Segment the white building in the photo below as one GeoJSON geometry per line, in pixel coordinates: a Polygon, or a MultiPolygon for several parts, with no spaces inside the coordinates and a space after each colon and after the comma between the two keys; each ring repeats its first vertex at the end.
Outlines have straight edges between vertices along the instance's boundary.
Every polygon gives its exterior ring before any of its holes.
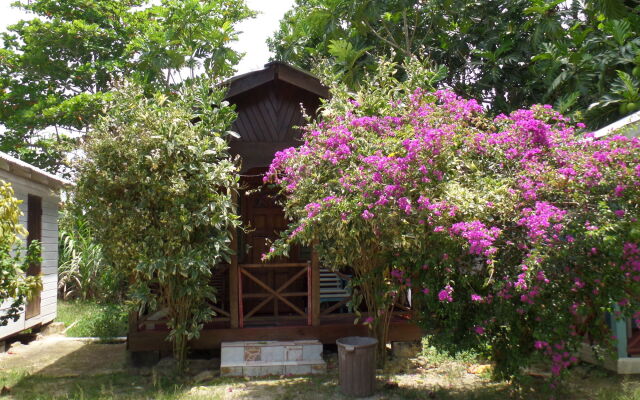
{"type": "Polygon", "coordinates": [[[640,137],[640,110],[638,112],[628,115],[615,122],[604,127],[592,133],[596,139],[611,135],[621,135],[629,137],[640,137]]]}
{"type": "MultiPolygon", "coordinates": [[[[0,326],[0,341],[23,330],[52,322],[56,318],[57,306],[58,249],[58,204],[60,200],[60,189],[70,182],[19,160],[0,151],[0,179],[11,184],[14,191],[14,196],[23,202],[19,205],[22,212],[20,222],[29,232],[28,240],[38,240],[41,244],[41,264],[30,267],[27,273],[41,276],[43,286],[41,292],[28,302],[19,319],[4,326],[0,326]]],[[[0,313],[4,312],[9,304],[0,304],[0,313]]]]}

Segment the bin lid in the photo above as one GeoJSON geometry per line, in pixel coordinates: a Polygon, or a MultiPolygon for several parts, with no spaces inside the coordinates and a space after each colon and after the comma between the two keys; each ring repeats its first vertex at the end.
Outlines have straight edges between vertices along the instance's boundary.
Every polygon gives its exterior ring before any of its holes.
{"type": "Polygon", "coordinates": [[[354,336],[349,337],[339,338],[336,342],[339,345],[345,346],[364,347],[373,346],[378,343],[377,339],[370,337],[354,336]]]}

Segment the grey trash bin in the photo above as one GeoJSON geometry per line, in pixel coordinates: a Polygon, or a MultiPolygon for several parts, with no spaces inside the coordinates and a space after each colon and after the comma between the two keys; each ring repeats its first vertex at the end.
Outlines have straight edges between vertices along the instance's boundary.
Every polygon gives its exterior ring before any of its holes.
{"type": "Polygon", "coordinates": [[[367,337],[355,337],[349,337],[341,338],[336,341],[338,348],[339,370],[339,377],[341,392],[347,395],[357,397],[365,397],[373,395],[375,390],[376,352],[376,347],[378,342],[375,338],[367,337]]]}

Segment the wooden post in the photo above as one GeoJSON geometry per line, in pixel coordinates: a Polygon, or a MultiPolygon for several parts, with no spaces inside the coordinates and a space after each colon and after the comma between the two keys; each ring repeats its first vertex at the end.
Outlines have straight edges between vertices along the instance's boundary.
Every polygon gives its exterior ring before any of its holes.
{"type": "Polygon", "coordinates": [[[618,358],[628,358],[628,352],[627,345],[628,347],[627,328],[627,320],[624,318],[620,318],[615,315],[619,312],[620,308],[617,304],[614,307],[614,314],[611,315],[611,322],[613,326],[613,332],[617,339],[616,348],[618,354],[618,358]]]}
{"type": "Polygon", "coordinates": [[[316,249],[318,242],[319,241],[315,240],[312,245],[311,260],[311,288],[310,288],[312,296],[311,297],[311,320],[312,326],[320,326],[320,267],[318,255],[316,249]]]}
{"type": "Polygon", "coordinates": [[[128,330],[129,334],[136,333],[138,329],[138,311],[131,311],[129,312],[128,321],[128,330]]]}
{"type": "MultiPolygon", "coordinates": [[[[138,311],[136,310],[134,311],[130,311],[128,317],[128,328],[126,346],[126,350],[130,350],[131,337],[137,333],[138,331],[138,311]]],[[[0,348],[1,351],[3,349],[1,348],[0,348]]]]}
{"type": "Polygon", "coordinates": [[[242,284],[243,272],[247,272],[243,269],[241,271],[238,267],[238,287],[237,298],[239,299],[238,306],[239,309],[238,314],[238,324],[239,328],[244,328],[244,307],[243,302],[244,296],[242,284]]]}
{"type": "MultiPolygon", "coordinates": [[[[239,280],[240,278],[238,272],[238,246],[237,229],[233,229],[232,233],[231,250],[232,248],[231,262],[229,270],[229,292],[230,328],[239,328],[238,316],[239,318],[238,309],[239,301],[241,301],[238,296],[239,280]]],[[[238,207],[238,194],[234,190],[232,196],[234,204],[238,207]]]]}
{"type": "Polygon", "coordinates": [[[314,292],[312,282],[312,274],[311,261],[307,261],[306,271],[307,285],[308,289],[307,294],[307,325],[312,327],[313,323],[312,319],[313,307],[313,300],[312,302],[314,292]]]}

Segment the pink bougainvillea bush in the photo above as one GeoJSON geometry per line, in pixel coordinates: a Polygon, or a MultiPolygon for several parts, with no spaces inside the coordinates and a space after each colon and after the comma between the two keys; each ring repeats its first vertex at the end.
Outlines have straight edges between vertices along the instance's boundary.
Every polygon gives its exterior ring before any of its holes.
{"type": "Polygon", "coordinates": [[[413,64],[404,67],[409,79],[400,83],[393,78],[394,64],[381,63],[380,72],[354,94],[337,85],[318,121],[307,126],[301,146],[278,153],[266,178],[280,186],[285,197],[285,209],[293,221],[285,238],[274,244],[273,254],[286,251],[287,243],[319,241],[319,252],[325,265],[353,267],[359,282],[375,282],[362,294],[374,316],[373,328],[379,336],[384,336],[390,302],[401,292],[411,288],[413,306],[424,326],[448,337],[451,343],[485,350],[496,363],[496,373],[512,377],[533,360],[545,358],[555,376],[575,362],[574,351],[584,341],[610,346],[615,339],[604,322],[606,311],[617,317],[634,317],[640,293],[640,206],[640,140],[618,137],[594,141],[549,106],[537,106],[494,117],[485,114],[481,105],[449,91],[429,91],[422,87],[428,73],[413,64]]]}

